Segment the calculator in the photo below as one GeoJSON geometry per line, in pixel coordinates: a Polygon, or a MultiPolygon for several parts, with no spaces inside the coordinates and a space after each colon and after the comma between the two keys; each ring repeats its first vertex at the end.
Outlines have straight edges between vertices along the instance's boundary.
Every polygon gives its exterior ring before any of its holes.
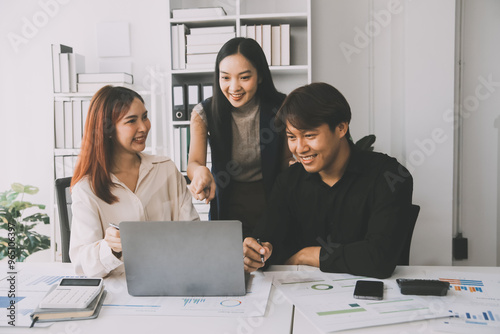
{"type": "Polygon", "coordinates": [[[56,287],[56,288],[46,295],[39,305],[40,308],[53,308],[57,309],[78,308],[85,308],[90,304],[103,288],[103,278],[63,278],[56,287]]]}

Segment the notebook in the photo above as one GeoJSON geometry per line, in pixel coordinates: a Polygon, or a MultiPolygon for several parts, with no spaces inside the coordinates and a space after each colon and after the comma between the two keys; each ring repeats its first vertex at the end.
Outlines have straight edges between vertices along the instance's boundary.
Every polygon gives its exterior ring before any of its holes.
{"type": "Polygon", "coordinates": [[[129,294],[133,296],[240,296],[245,295],[245,276],[243,264],[242,227],[241,221],[164,221],[148,222],[126,221],[120,223],[120,232],[127,285],[129,294]]]}

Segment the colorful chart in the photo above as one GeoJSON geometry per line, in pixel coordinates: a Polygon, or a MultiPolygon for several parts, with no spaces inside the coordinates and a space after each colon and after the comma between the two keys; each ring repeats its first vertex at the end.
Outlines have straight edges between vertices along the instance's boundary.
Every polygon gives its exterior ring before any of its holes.
{"type": "Polygon", "coordinates": [[[480,280],[475,280],[455,279],[451,279],[441,278],[438,280],[442,281],[451,283],[450,284],[450,290],[460,291],[467,292],[475,293],[476,292],[482,293],[483,291],[484,283],[480,280]]]}
{"type": "Polygon", "coordinates": [[[194,304],[197,305],[201,303],[203,303],[207,300],[204,298],[183,298],[184,303],[184,307],[185,307],[190,304],[194,304]]]}
{"type": "Polygon", "coordinates": [[[226,307],[236,307],[241,305],[241,301],[240,300],[232,299],[227,299],[220,302],[220,305],[226,307]]]}

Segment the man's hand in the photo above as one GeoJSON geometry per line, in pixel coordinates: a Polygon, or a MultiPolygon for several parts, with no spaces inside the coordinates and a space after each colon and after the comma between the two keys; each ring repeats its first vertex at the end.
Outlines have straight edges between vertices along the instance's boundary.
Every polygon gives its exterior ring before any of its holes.
{"type": "Polygon", "coordinates": [[[285,265],[308,265],[313,266],[319,268],[320,264],[319,260],[321,247],[307,247],[302,249],[291,257],[285,262],[285,265]]]}
{"type": "Polygon", "coordinates": [[[271,256],[273,248],[271,244],[267,242],[263,242],[261,246],[255,238],[246,237],[243,243],[244,265],[245,272],[249,273],[255,271],[260,268],[264,266],[265,262],[271,256]],[[264,257],[264,261],[262,261],[261,255],[265,256],[264,257]]]}

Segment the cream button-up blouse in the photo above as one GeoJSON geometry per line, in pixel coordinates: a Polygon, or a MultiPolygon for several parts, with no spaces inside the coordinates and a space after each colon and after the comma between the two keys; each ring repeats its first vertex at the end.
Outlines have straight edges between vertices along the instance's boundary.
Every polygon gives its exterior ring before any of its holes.
{"type": "Polygon", "coordinates": [[[199,217],[192,203],[192,197],[183,175],[178,171],[173,161],[166,157],[154,156],[140,153],[141,162],[138,181],[134,193],[112,174],[114,185],[111,192],[120,200],[112,204],[108,204],[96,196],[87,177],[82,178],[72,189],[72,220],[70,244],[70,258],[77,274],[98,277],[104,277],[112,271],[123,271],[123,262],[112,254],[111,249],[103,238],[110,222],[119,225],[121,221],[184,221],[199,220],[199,217]]]}

